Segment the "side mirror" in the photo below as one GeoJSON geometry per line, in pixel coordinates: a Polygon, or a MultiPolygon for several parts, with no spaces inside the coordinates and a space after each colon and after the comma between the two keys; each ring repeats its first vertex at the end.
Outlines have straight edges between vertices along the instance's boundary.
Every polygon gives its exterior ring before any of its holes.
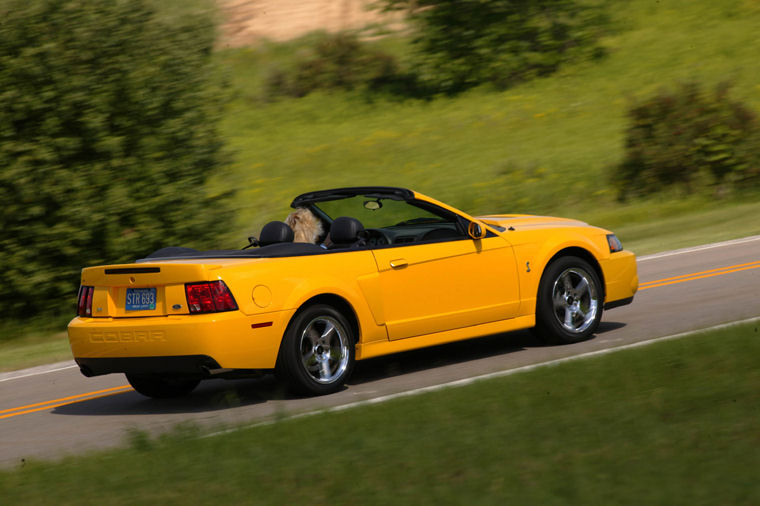
{"type": "Polygon", "coordinates": [[[477,222],[470,222],[468,226],[468,234],[470,238],[478,240],[479,239],[483,239],[485,236],[486,238],[487,230],[477,222]]]}

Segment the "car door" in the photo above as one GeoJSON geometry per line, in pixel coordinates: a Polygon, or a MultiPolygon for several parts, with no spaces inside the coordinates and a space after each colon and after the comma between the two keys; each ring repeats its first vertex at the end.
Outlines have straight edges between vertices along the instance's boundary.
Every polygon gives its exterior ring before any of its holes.
{"type": "Polygon", "coordinates": [[[519,290],[515,258],[511,245],[502,237],[491,235],[482,239],[465,239],[374,249],[373,253],[378,267],[382,297],[384,322],[391,340],[407,338],[516,317],[519,306],[519,290]]]}

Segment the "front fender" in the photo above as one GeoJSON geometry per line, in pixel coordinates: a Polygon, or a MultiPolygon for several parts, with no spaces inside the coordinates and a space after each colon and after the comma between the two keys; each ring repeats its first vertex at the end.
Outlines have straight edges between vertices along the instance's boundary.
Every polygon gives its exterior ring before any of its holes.
{"type": "MultiPolygon", "coordinates": [[[[528,315],[534,313],[539,284],[543,273],[550,262],[564,251],[570,251],[574,248],[582,249],[596,261],[596,267],[600,267],[600,261],[609,257],[609,249],[607,245],[605,232],[601,230],[598,234],[588,235],[588,230],[578,231],[569,229],[559,231],[555,230],[527,231],[508,236],[513,242],[514,250],[517,261],[520,284],[521,302],[520,315],[528,315]],[[551,233],[551,237],[546,236],[551,233]]],[[[599,276],[604,276],[601,268],[599,276]]],[[[603,286],[605,279],[601,279],[603,286]]]]}

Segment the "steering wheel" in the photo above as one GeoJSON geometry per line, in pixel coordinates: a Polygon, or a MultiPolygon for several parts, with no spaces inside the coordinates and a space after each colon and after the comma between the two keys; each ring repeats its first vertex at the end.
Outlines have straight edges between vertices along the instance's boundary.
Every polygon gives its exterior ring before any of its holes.
{"type": "Polygon", "coordinates": [[[366,238],[368,246],[382,246],[390,244],[390,241],[382,231],[377,229],[365,229],[366,238]]]}

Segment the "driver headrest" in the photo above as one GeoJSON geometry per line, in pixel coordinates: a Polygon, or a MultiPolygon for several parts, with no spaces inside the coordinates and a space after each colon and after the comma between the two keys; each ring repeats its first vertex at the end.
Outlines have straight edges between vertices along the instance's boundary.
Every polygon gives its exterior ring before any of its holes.
{"type": "Polygon", "coordinates": [[[293,242],[294,238],[294,232],[286,223],[279,221],[274,221],[266,224],[262,229],[259,238],[259,246],[266,246],[271,244],[293,242]]]}
{"type": "Polygon", "coordinates": [[[357,219],[350,217],[338,217],[332,223],[330,231],[330,238],[333,244],[350,244],[355,242],[359,239],[359,235],[364,231],[364,227],[357,219]]]}

